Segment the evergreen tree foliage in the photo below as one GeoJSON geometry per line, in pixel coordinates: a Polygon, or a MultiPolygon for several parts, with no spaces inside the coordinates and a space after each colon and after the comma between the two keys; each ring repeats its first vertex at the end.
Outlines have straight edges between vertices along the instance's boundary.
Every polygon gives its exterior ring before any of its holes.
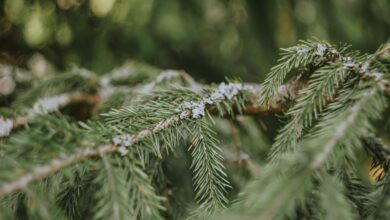
{"type": "Polygon", "coordinates": [[[390,197],[389,159],[390,151],[382,134],[387,123],[390,67],[390,43],[386,42],[371,54],[363,54],[344,45],[334,45],[320,40],[309,40],[282,50],[280,59],[262,84],[246,83],[236,79],[229,79],[219,84],[201,85],[183,71],[158,69],[139,62],[127,63],[102,76],[78,67],[43,79],[32,75],[25,70],[3,64],[0,68],[5,78],[16,85],[1,96],[10,103],[0,110],[0,219],[312,219],[390,219],[389,205],[390,197]],[[281,117],[282,121],[275,138],[269,136],[265,119],[269,116],[281,117]],[[372,172],[365,171],[363,165],[370,161],[372,172]]]}

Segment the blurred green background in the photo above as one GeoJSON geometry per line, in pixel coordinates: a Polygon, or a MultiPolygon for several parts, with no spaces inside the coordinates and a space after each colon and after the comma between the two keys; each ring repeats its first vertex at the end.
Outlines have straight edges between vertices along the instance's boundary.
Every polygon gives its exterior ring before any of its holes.
{"type": "Polygon", "coordinates": [[[372,52],[390,36],[390,0],[320,0],[316,1],[302,0],[154,0],[3,0],[0,18],[0,61],[27,68],[45,68],[63,70],[76,66],[87,68],[99,73],[104,73],[128,60],[142,61],[162,68],[179,69],[185,70],[198,79],[208,82],[220,81],[227,77],[239,77],[246,81],[259,81],[263,79],[271,66],[275,65],[280,48],[296,44],[298,40],[314,37],[334,43],[343,42],[352,44],[354,49],[358,49],[364,52],[372,52]]]}

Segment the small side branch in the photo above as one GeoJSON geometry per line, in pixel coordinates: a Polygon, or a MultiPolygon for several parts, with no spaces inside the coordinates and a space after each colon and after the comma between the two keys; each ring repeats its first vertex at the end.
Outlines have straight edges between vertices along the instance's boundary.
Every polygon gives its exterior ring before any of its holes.
{"type": "Polygon", "coordinates": [[[33,181],[42,179],[46,177],[51,174],[56,172],[63,168],[75,163],[75,162],[84,160],[84,159],[115,151],[115,145],[109,144],[94,149],[89,147],[67,156],[51,160],[47,165],[39,166],[34,168],[31,172],[20,177],[10,182],[2,184],[0,188],[0,197],[10,193],[15,192],[27,187],[33,181]]]}

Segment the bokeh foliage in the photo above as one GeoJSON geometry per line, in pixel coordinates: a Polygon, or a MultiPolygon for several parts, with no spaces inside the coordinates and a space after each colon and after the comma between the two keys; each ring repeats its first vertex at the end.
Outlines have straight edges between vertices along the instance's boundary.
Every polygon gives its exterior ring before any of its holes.
{"type": "Polygon", "coordinates": [[[314,37],[332,42],[347,42],[363,52],[372,52],[378,45],[386,40],[390,33],[390,18],[389,14],[390,2],[386,0],[321,0],[317,1],[301,0],[232,0],[228,1],[208,0],[167,0],[161,1],[151,0],[3,0],[0,15],[0,60],[23,66],[28,66],[28,62],[34,53],[39,52],[59,69],[67,69],[73,66],[80,66],[101,73],[106,72],[121,64],[128,59],[141,60],[163,68],[183,69],[206,81],[220,81],[226,76],[238,76],[247,81],[257,81],[264,78],[270,67],[274,65],[278,54],[278,48],[295,45],[299,39],[314,37]]]}

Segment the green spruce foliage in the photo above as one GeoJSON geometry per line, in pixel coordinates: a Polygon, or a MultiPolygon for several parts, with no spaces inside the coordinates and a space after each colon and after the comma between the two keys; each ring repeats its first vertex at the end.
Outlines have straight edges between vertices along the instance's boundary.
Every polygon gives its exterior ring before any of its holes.
{"type": "Polygon", "coordinates": [[[104,75],[77,68],[45,78],[33,78],[25,70],[5,65],[1,66],[3,77],[15,84],[13,89],[0,97],[5,106],[0,109],[0,219],[241,219],[389,219],[390,186],[389,169],[390,148],[385,144],[388,109],[390,65],[390,44],[386,43],[371,54],[362,54],[344,45],[336,45],[316,40],[310,40],[282,50],[281,57],[262,84],[245,83],[238,80],[228,80],[219,84],[205,85],[197,83],[186,72],[173,70],[162,71],[142,63],[129,63],[104,75]],[[274,138],[269,132],[268,117],[278,117],[281,121],[274,138]],[[364,165],[370,161],[373,172],[369,174],[364,165]]]}

